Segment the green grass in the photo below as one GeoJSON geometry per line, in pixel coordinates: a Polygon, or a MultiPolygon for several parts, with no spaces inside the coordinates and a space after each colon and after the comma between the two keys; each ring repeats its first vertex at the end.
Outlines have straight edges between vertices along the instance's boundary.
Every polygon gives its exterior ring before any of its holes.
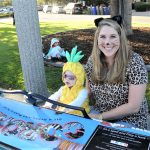
{"type": "Polygon", "coordinates": [[[42,36],[58,32],[64,32],[70,30],[74,30],[88,28],[94,27],[93,23],[90,21],[51,21],[49,22],[44,22],[46,23],[41,22],[40,25],[41,34],[42,36]]]}
{"type": "MultiPolygon", "coordinates": [[[[0,77],[0,88],[9,89],[24,89],[24,82],[21,67],[19,53],[15,26],[12,25],[12,23],[1,23],[0,26],[0,77]]],[[[40,28],[41,34],[42,36],[59,32],[64,32],[70,30],[72,30],[90,28],[94,27],[94,24],[89,20],[90,21],[85,21],[79,20],[81,21],[52,21],[44,23],[40,23],[40,28]]],[[[62,68],[50,67],[45,67],[45,69],[47,84],[49,91],[52,92],[56,91],[62,84],[61,79],[61,76],[62,68]],[[56,76],[60,77],[56,79],[58,80],[54,80],[56,76]]],[[[148,100],[149,106],[149,110],[150,108],[150,72],[149,75],[149,83],[147,87],[146,96],[148,100]]],[[[139,27],[144,25],[142,24],[138,24],[139,27]]]]}
{"type": "MultiPolygon", "coordinates": [[[[16,28],[10,23],[1,23],[0,26],[0,67],[1,65],[0,74],[0,88],[9,89],[24,89],[24,83],[23,78],[20,61],[18,46],[16,32],[16,28]]],[[[94,27],[92,23],[89,21],[82,21],[78,22],[72,21],[52,21],[50,22],[44,23],[40,23],[40,31],[42,36],[59,32],[64,32],[69,30],[73,30],[85,28],[89,28],[94,27]]],[[[61,77],[61,69],[59,68],[54,68],[48,69],[50,68],[45,68],[46,72],[47,85],[48,85],[49,90],[53,92],[60,87],[61,83],[61,78],[56,81],[53,80],[55,75],[56,74],[61,77]]]]}
{"type": "Polygon", "coordinates": [[[17,42],[16,30],[15,29],[12,25],[6,24],[2,24],[1,22],[0,27],[0,64],[1,67],[0,72],[0,82],[1,88],[11,89],[11,88],[15,89],[18,88],[22,89],[24,87],[23,82],[21,67],[20,62],[18,49],[17,42]]]}
{"type": "Polygon", "coordinates": [[[10,17],[12,15],[10,14],[0,14],[0,18],[10,17]]]}
{"type": "Polygon", "coordinates": [[[133,22],[132,25],[134,27],[150,27],[150,23],[140,22],[142,23],[137,22],[133,22]]]}

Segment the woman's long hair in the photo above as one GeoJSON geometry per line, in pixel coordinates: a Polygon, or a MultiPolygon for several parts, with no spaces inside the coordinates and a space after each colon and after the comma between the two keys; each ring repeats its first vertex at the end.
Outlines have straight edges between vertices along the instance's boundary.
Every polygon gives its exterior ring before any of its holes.
{"type": "Polygon", "coordinates": [[[122,24],[121,27],[117,22],[110,19],[105,19],[100,22],[98,27],[95,33],[93,49],[91,54],[93,66],[93,71],[92,78],[95,83],[103,82],[116,83],[123,83],[125,80],[125,73],[126,67],[129,61],[130,57],[131,49],[130,49],[128,44],[126,34],[122,24]],[[120,47],[116,53],[113,65],[112,66],[109,70],[106,62],[104,54],[101,51],[98,46],[98,40],[100,31],[103,26],[109,26],[115,29],[118,33],[120,37],[120,47]]]}

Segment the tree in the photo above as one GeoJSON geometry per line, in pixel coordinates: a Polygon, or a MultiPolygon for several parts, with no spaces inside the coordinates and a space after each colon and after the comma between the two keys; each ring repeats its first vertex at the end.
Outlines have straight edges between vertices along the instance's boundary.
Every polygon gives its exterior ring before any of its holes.
{"type": "Polygon", "coordinates": [[[121,15],[124,21],[124,23],[126,28],[127,34],[128,35],[132,34],[132,29],[131,25],[132,21],[132,0],[112,0],[110,1],[111,9],[111,16],[120,15],[121,15]]]}
{"type": "Polygon", "coordinates": [[[39,23],[37,8],[37,5],[35,0],[13,0],[14,13],[18,40],[19,51],[20,55],[21,62],[25,84],[26,90],[29,92],[37,93],[42,95],[48,97],[48,93],[45,75],[44,65],[43,61],[42,52],[42,43],[40,34],[39,23]]]}

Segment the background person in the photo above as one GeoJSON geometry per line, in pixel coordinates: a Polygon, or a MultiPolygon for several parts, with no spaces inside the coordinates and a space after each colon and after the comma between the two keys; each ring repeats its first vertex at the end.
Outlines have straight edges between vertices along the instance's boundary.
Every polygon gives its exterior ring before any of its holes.
{"type": "Polygon", "coordinates": [[[47,53],[46,58],[48,58],[50,60],[55,60],[53,61],[57,60],[56,61],[60,60],[64,61],[62,60],[66,60],[66,55],[64,49],[60,47],[60,43],[58,39],[56,38],[52,38],[51,41],[50,48],[48,54],[47,53]]]}
{"type": "Polygon", "coordinates": [[[14,11],[11,15],[11,16],[13,20],[13,24],[15,27],[15,20],[14,11]]]}
{"type": "Polygon", "coordinates": [[[95,25],[98,27],[95,33],[94,42],[92,53],[87,62],[85,68],[87,75],[87,87],[92,95],[93,99],[91,100],[95,100],[94,110],[98,111],[100,113],[91,113],[90,115],[92,118],[101,119],[108,121],[127,123],[137,127],[147,129],[148,106],[146,100],[144,96],[145,95],[146,85],[148,81],[147,71],[145,65],[141,56],[131,50],[131,47],[129,47],[124,29],[122,24],[122,20],[121,16],[114,16],[116,17],[106,19],[100,18],[95,20],[95,25]]]}

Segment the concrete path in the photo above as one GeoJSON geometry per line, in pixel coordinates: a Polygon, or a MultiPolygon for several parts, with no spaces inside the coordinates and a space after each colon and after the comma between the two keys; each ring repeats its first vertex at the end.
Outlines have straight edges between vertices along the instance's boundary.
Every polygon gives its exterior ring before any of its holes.
{"type": "Polygon", "coordinates": [[[141,16],[150,17],[150,11],[142,12],[136,12],[134,9],[132,12],[132,16],[141,16]]]}
{"type": "MultiPolygon", "coordinates": [[[[48,22],[54,20],[59,20],[57,21],[62,20],[94,20],[94,19],[99,17],[103,17],[106,18],[111,16],[109,15],[74,15],[62,14],[58,14],[44,13],[41,11],[38,12],[39,17],[39,21],[42,22],[48,22]]],[[[146,23],[150,23],[150,11],[144,12],[137,12],[133,11],[132,14],[132,22],[146,23]]],[[[7,17],[9,18],[0,18],[0,22],[4,23],[8,22],[12,23],[13,20],[12,17],[7,17]]]]}

